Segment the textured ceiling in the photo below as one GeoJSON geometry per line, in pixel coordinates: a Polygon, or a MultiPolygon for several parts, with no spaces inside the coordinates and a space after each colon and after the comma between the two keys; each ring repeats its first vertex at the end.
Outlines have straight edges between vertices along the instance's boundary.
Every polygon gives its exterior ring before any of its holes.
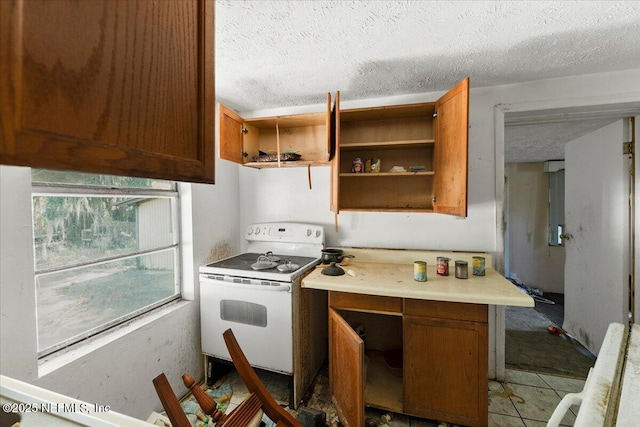
{"type": "Polygon", "coordinates": [[[492,86],[566,76],[636,68],[640,66],[640,1],[384,1],[216,1],[216,95],[219,101],[239,112],[324,103],[327,92],[341,91],[341,99],[348,100],[445,90],[469,75],[473,87],[492,86]]]}

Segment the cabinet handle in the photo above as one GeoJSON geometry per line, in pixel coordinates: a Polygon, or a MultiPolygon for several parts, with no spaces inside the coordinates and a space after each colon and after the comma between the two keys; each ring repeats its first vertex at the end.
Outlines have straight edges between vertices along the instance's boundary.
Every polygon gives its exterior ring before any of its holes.
{"type": "Polygon", "coordinates": [[[249,133],[249,131],[246,127],[242,126],[241,129],[241,133],[245,134],[249,133]]]}
{"type": "Polygon", "coordinates": [[[437,203],[437,196],[434,196],[432,199],[432,203],[435,203],[433,204],[437,203]]]}

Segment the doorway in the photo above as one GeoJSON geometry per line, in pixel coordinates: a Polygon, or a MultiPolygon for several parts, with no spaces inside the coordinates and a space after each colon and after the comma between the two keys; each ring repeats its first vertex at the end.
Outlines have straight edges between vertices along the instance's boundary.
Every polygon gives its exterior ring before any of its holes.
{"type": "MultiPolygon", "coordinates": [[[[536,309],[507,308],[505,314],[505,364],[508,368],[515,364],[522,368],[529,370],[584,377],[593,364],[594,356],[581,342],[562,329],[564,321],[564,247],[548,246],[549,234],[549,177],[544,165],[544,160],[564,159],[563,149],[566,142],[580,137],[577,133],[588,133],[621,119],[615,114],[605,114],[609,107],[603,106],[598,118],[594,116],[593,108],[586,114],[591,116],[582,121],[575,119],[580,116],[575,108],[570,113],[566,110],[528,111],[523,110],[510,117],[511,113],[504,114],[504,122],[496,122],[504,131],[504,199],[501,209],[504,213],[504,224],[497,228],[502,231],[504,247],[504,274],[520,284],[535,297],[540,296],[536,309]],[[526,158],[527,153],[521,150],[526,145],[532,148],[530,155],[544,157],[526,158]],[[549,332],[547,328],[554,328],[558,335],[549,332]],[[566,120],[566,116],[572,116],[575,120],[566,120]],[[524,141],[517,140],[524,135],[524,141]],[[556,358],[559,353],[564,356],[556,358]]],[[[574,293],[567,304],[576,303],[574,293]]]]}
{"type": "Polygon", "coordinates": [[[546,162],[524,162],[505,164],[506,188],[505,216],[506,220],[506,251],[508,262],[505,267],[505,276],[535,299],[535,308],[517,307],[505,307],[505,363],[507,368],[580,378],[585,378],[595,361],[595,357],[562,329],[564,321],[564,280],[565,246],[550,244],[550,210],[549,196],[553,173],[562,175],[563,171],[551,172],[546,162]]]}

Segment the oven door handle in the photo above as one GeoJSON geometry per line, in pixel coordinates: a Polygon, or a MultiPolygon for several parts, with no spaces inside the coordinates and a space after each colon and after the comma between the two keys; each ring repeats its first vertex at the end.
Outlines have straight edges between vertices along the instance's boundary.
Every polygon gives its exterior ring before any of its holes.
{"type": "Polygon", "coordinates": [[[257,285],[240,283],[230,282],[232,281],[219,280],[206,277],[200,277],[200,283],[210,283],[216,286],[222,286],[234,288],[236,289],[247,290],[265,291],[272,292],[291,292],[291,285],[286,283],[275,285],[257,285]]]}

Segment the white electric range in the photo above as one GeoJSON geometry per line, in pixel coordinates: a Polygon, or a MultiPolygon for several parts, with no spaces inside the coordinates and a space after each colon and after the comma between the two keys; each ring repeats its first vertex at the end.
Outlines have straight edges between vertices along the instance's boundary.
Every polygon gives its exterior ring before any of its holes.
{"type": "Polygon", "coordinates": [[[287,375],[294,376],[294,333],[299,328],[294,312],[295,295],[300,292],[300,284],[303,277],[320,263],[321,253],[325,243],[324,227],[318,225],[288,222],[253,224],[247,227],[244,237],[247,241],[247,252],[205,265],[199,268],[201,311],[202,352],[209,358],[231,360],[221,334],[230,327],[252,366],[287,375]]]}

